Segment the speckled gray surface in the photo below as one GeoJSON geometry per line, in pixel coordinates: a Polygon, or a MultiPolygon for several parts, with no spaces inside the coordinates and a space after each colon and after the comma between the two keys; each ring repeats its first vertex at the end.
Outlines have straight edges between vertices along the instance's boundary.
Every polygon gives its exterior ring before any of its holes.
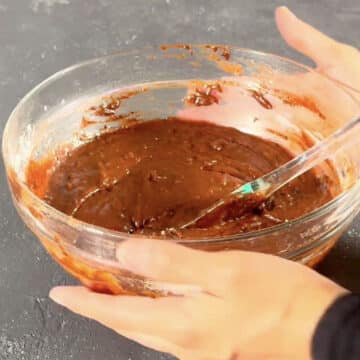
{"type": "MultiPolygon", "coordinates": [[[[273,19],[274,6],[286,3],[299,15],[334,37],[359,47],[360,4],[358,0],[296,0],[290,1],[248,0],[34,0],[0,0],[0,125],[2,129],[11,110],[19,99],[37,83],[56,71],[78,61],[126,48],[142,47],[146,44],[180,42],[212,42],[233,44],[273,52],[303,60],[286,47],[276,31],[273,19]]],[[[97,324],[71,314],[48,300],[47,296],[49,288],[56,284],[64,284],[73,282],[48,256],[35,238],[23,225],[11,204],[1,163],[0,170],[0,360],[36,359],[63,360],[69,359],[80,360],[159,359],[167,357],[143,348],[117,335],[97,324]]],[[[320,267],[322,272],[356,291],[360,291],[360,219],[354,225],[320,267]]]]}

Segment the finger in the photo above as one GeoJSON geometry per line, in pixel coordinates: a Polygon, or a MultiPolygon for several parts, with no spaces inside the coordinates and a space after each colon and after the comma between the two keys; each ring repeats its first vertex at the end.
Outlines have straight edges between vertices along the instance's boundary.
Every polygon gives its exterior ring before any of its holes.
{"type": "Polygon", "coordinates": [[[234,267],[221,260],[222,256],[218,253],[205,252],[192,249],[166,241],[154,240],[139,240],[127,241],[121,244],[117,250],[117,257],[120,264],[125,269],[140,275],[159,281],[179,284],[189,284],[198,285],[205,291],[215,294],[219,294],[234,272],[234,267]]]}
{"type": "Polygon", "coordinates": [[[285,40],[290,46],[314,60],[317,66],[319,71],[325,74],[332,79],[347,87],[356,98],[359,98],[360,80],[360,69],[359,64],[360,53],[356,48],[336,41],[327,36],[299,19],[285,7],[276,8],[276,21],[280,32],[285,40]]]}
{"type": "MultiPolygon", "coordinates": [[[[122,335],[152,349],[163,352],[169,353],[175,355],[181,353],[181,348],[166,339],[160,337],[155,334],[145,334],[140,331],[143,330],[140,322],[144,320],[145,316],[143,312],[131,313],[134,309],[134,304],[125,306],[118,301],[118,297],[108,295],[96,294],[82,287],[57,287],[52,289],[49,295],[52,300],[61,305],[78,314],[97,321],[102,324],[112,329],[122,335]],[[129,319],[125,320],[120,320],[121,314],[118,313],[125,309],[128,315],[133,316],[134,325],[129,326],[129,319]],[[141,318],[138,322],[137,315],[141,314],[141,318]]],[[[160,321],[160,316],[155,322],[160,321]]],[[[138,299],[134,297],[130,300],[138,299]]],[[[138,302],[137,307],[141,306],[138,302]]]]}
{"type": "Polygon", "coordinates": [[[278,28],[282,36],[289,46],[309,57],[320,67],[328,66],[336,54],[339,53],[343,45],[337,42],[306,23],[299,19],[286,7],[283,6],[276,9],[275,17],[278,28]]]}
{"type": "Polygon", "coordinates": [[[76,286],[72,287],[56,287],[52,289],[49,295],[52,300],[61,305],[78,314],[95,320],[106,326],[111,328],[118,332],[127,331],[169,338],[173,337],[179,332],[183,331],[187,318],[185,312],[181,310],[184,298],[176,297],[166,297],[155,299],[145,297],[127,296],[117,296],[95,293],[83,287],[76,286]]]}
{"type": "MultiPolygon", "coordinates": [[[[195,315],[199,315],[199,309],[196,310],[196,300],[177,297],[168,297],[153,299],[144,297],[118,296],[99,294],[82,287],[57,287],[52,289],[49,295],[55,302],[82,316],[92,319],[126,337],[159,351],[170,353],[180,358],[191,358],[187,350],[193,343],[192,329],[195,315]]],[[[198,300],[202,302],[208,296],[204,295],[198,300]]]]}

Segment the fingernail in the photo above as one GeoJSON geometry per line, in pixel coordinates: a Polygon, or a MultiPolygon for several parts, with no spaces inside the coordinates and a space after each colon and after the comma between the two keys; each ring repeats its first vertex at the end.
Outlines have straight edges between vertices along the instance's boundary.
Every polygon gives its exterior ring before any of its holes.
{"type": "Polygon", "coordinates": [[[285,11],[288,15],[289,16],[294,19],[297,19],[296,15],[286,6],[281,6],[280,5],[279,10],[284,11],[285,11]]]}
{"type": "Polygon", "coordinates": [[[60,287],[54,287],[56,288],[52,288],[49,293],[49,298],[53,300],[55,302],[59,304],[62,304],[63,297],[62,294],[62,288],[60,287]]]}

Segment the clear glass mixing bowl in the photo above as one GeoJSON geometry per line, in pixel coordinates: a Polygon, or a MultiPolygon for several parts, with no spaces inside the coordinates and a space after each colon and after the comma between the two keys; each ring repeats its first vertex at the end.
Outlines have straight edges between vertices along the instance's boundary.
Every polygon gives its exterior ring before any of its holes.
{"type": "MultiPolygon", "coordinates": [[[[91,105],[98,104],[104,94],[108,94],[151,82],[158,82],[156,90],[139,94],[124,102],[123,112],[141,111],[145,119],[175,115],[184,108],[184,98],[189,90],[189,85],[194,86],[221,79],[230,87],[246,87],[252,89],[259,89],[273,99],[278,98],[280,105],[268,110],[261,121],[252,121],[258,114],[246,116],[232,116],[229,125],[279,143],[297,155],[341,127],[360,112],[359,104],[349,90],[345,87],[307,67],[277,56],[234,47],[207,45],[174,45],[116,54],[80,63],[57,73],[40,84],[22,99],[9,118],[3,137],[3,154],[14,203],[20,215],[29,228],[34,232],[51,255],[69,272],[87,286],[97,291],[112,293],[132,293],[154,296],[162,294],[184,292],[186,288],[152,281],[127,272],[120,268],[116,258],[116,249],[119,243],[129,239],[135,240],[138,236],[109,230],[79,221],[52,208],[33,193],[25,183],[25,171],[30,159],[40,159],[64,145],[79,146],[84,140],[97,134],[99,130],[99,124],[83,128],[83,115],[91,105]],[[174,80],[179,81],[177,86],[171,85],[174,80]]],[[[297,219],[263,230],[226,237],[196,240],[173,240],[195,248],[211,251],[238,249],[265,252],[313,265],[326,254],[359,211],[360,193],[359,177],[360,159],[357,149],[351,147],[341,152],[317,169],[330,177],[337,177],[339,188],[333,200],[320,208],[297,219]]],[[[204,120],[213,121],[210,110],[204,120]]],[[[120,126],[115,120],[108,128],[120,126]]]]}

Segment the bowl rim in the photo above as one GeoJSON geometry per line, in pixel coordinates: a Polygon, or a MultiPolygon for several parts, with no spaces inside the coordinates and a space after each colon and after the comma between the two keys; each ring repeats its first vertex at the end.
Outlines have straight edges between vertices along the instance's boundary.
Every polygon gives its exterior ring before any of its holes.
{"type": "MultiPolygon", "coordinates": [[[[360,181],[357,179],[356,183],[320,207],[298,218],[294,219],[266,228],[255,231],[207,239],[166,239],[184,245],[207,245],[231,243],[250,240],[278,232],[282,230],[287,230],[296,225],[313,220],[332,210],[346,198],[356,194],[360,188],[360,181]]],[[[146,51],[155,50],[159,51],[163,45],[152,45],[140,48],[114,52],[103,56],[97,57],[76,63],[56,72],[42,81],[30,90],[26,94],[17,104],[12,111],[7,121],[3,132],[2,145],[2,150],[6,173],[9,179],[11,166],[8,162],[7,143],[8,134],[10,123],[15,117],[20,108],[36,93],[65,75],[80,68],[106,61],[113,58],[139,54],[144,55],[146,51]]],[[[109,229],[82,221],[64,213],[49,205],[35,194],[31,190],[24,181],[16,178],[17,184],[21,187],[21,192],[25,191],[26,197],[29,197],[34,204],[59,222],[65,223],[79,231],[84,231],[98,236],[105,235],[113,241],[123,241],[126,239],[149,238],[149,236],[136,234],[136,235],[109,229]]],[[[356,103],[360,104],[360,102],[351,92],[360,93],[360,91],[338,80],[319,72],[315,69],[286,57],[266,52],[224,44],[211,44],[170,44],[165,46],[173,47],[175,46],[179,47],[189,45],[193,48],[207,48],[211,46],[225,47],[242,53],[255,55],[259,57],[270,58],[292,65],[300,69],[313,73],[322,78],[326,79],[342,90],[356,103]]],[[[287,257],[291,257],[298,253],[302,248],[284,252],[283,256],[287,257]]],[[[158,236],[151,236],[152,239],[164,239],[164,237],[158,236]]]]}

